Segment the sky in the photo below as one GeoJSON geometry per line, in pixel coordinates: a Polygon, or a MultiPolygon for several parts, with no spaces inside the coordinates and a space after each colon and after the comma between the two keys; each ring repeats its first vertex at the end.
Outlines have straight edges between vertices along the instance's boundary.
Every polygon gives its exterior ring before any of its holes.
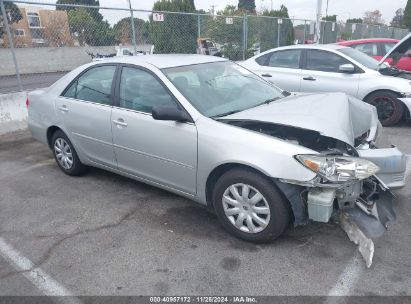
{"type": "MultiPolygon", "coordinates": [[[[328,0],[329,4],[328,13],[330,15],[338,14],[338,19],[346,20],[348,18],[355,18],[362,17],[366,11],[377,9],[381,11],[383,19],[388,23],[392,20],[398,8],[404,8],[408,0],[328,0]]],[[[313,20],[315,19],[317,0],[256,0],[257,9],[266,8],[270,9],[272,3],[274,9],[278,9],[283,4],[287,7],[291,18],[313,20]]],[[[216,10],[222,10],[227,5],[237,5],[239,0],[195,0],[196,9],[203,9],[207,11],[214,5],[216,10]]],[[[126,11],[116,11],[100,10],[104,17],[112,24],[129,15],[126,11]]],[[[128,8],[128,0],[100,0],[100,6],[107,7],[128,8]]],[[[148,10],[152,9],[155,0],[131,0],[133,9],[137,9],[148,10]]],[[[148,13],[137,13],[135,17],[146,19],[148,18],[148,13]]],[[[322,14],[325,15],[326,6],[327,0],[323,0],[323,10],[322,14]]],[[[42,0],[41,2],[55,3],[55,0],[42,0]]]]}
{"type": "MultiPolygon", "coordinates": [[[[398,8],[405,8],[407,0],[328,0],[329,4],[328,9],[329,15],[337,14],[341,19],[345,20],[348,18],[362,17],[365,11],[378,9],[383,13],[383,18],[387,22],[391,21],[395,13],[398,8]]],[[[317,0],[256,0],[257,9],[264,7],[270,8],[272,3],[274,9],[279,8],[282,3],[289,9],[290,17],[294,16],[297,19],[315,19],[315,16],[317,0]]],[[[239,4],[237,0],[195,0],[196,9],[210,10],[211,5],[215,5],[217,10],[221,10],[228,4],[235,5],[239,4]]],[[[130,0],[134,9],[151,9],[155,0],[130,0]]],[[[127,7],[127,0],[100,0],[100,6],[118,6],[124,3],[122,6],[127,7]]],[[[327,0],[323,0],[323,14],[325,14],[327,0]]]]}

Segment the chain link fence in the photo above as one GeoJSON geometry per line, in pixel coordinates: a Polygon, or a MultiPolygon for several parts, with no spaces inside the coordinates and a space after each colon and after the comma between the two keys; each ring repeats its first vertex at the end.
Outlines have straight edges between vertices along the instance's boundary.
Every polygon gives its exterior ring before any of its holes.
{"type": "MultiPolygon", "coordinates": [[[[154,53],[172,53],[201,54],[221,56],[234,60],[243,60],[259,53],[275,47],[296,44],[313,43],[316,25],[314,21],[249,15],[237,16],[228,16],[192,13],[170,12],[156,12],[132,9],[125,7],[101,7],[49,3],[40,1],[0,0],[2,10],[0,17],[0,93],[34,89],[48,86],[67,72],[83,64],[106,57],[138,55],[154,53]]],[[[360,24],[347,24],[339,22],[321,22],[321,43],[333,43],[343,40],[378,37],[401,39],[408,34],[407,30],[383,26],[375,26],[360,24]]]]}

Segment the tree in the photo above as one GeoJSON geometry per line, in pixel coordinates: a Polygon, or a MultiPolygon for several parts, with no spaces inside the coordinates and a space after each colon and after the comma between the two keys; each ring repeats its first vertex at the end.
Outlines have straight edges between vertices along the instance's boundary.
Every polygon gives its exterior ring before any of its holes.
{"type": "MultiPolygon", "coordinates": [[[[57,0],[56,4],[69,4],[80,5],[91,6],[95,6],[99,7],[100,5],[98,0],[57,0]]],[[[99,13],[99,9],[93,8],[88,8],[90,14],[95,21],[99,22],[103,21],[103,15],[99,13]]],[[[75,7],[63,6],[57,6],[56,10],[64,10],[68,12],[72,11],[72,10],[76,9],[75,7]]]]}
{"type": "MultiPolygon", "coordinates": [[[[8,21],[10,26],[12,23],[16,23],[22,19],[22,15],[19,8],[18,9],[17,5],[11,2],[4,2],[5,9],[8,16],[8,21]]],[[[0,12],[0,37],[2,37],[5,33],[5,28],[3,24],[4,24],[3,16],[0,12]]]]}
{"type": "Polygon", "coordinates": [[[255,0],[239,0],[238,4],[238,8],[239,10],[244,11],[250,13],[255,13],[256,6],[255,4],[255,0]]]}
{"type": "Polygon", "coordinates": [[[218,10],[217,15],[223,15],[230,16],[239,15],[240,13],[240,11],[238,11],[236,6],[234,5],[226,5],[226,6],[223,11],[219,11],[218,10]]]}
{"type": "MultiPolygon", "coordinates": [[[[164,21],[157,22],[153,20],[153,15],[150,16],[149,37],[155,47],[155,51],[158,53],[196,53],[197,23],[197,16],[185,14],[165,14],[164,21]]],[[[193,0],[161,0],[154,3],[153,11],[188,12],[191,13],[197,12],[193,0]]]]}
{"type": "Polygon", "coordinates": [[[380,11],[379,10],[375,10],[373,11],[369,11],[365,12],[363,19],[363,23],[365,24],[374,25],[382,25],[386,22],[382,19],[382,15],[380,11]]]}
{"type": "MultiPolygon", "coordinates": [[[[131,17],[127,17],[122,19],[114,25],[113,29],[116,42],[123,44],[131,44],[133,40],[132,36],[131,17]]],[[[137,44],[144,44],[148,42],[149,38],[149,22],[145,22],[143,19],[134,18],[134,24],[136,33],[135,34],[135,39],[137,44]]]]}
{"type": "Polygon", "coordinates": [[[404,9],[400,8],[396,10],[395,15],[390,23],[391,26],[394,27],[399,27],[397,28],[403,27],[404,13],[404,9]]]}
{"type": "Polygon", "coordinates": [[[408,0],[405,8],[404,13],[403,24],[406,28],[411,29],[411,0],[408,0]]]}
{"type": "Polygon", "coordinates": [[[336,22],[337,20],[337,15],[329,15],[331,16],[326,16],[322,18],[323,21],[336,22]]]}
{"type": "Polygon", "coordinates": [[[78,38],[80,45],[88,45],[97,46],[108,45],[112,45],[114,41],[114,35],[112,30],[108,22],[106,21],[97,22],[86,8],[76,8],[69,11],[68,14],[68,18],[71,32],[78,38]]]}
{"type": "MultiPolygon", "coordinates": [[[[257,35],[261,43],[261,52],[271,48],[278,46],[278,19],[270,18],[258,18],[259,25],[254,25],[253,28],[257,28],[260,27],[260,31],[257,35]]],[[[283,18],[280,27],[280,46],[290,45],[294,43],[294,37],[295,39],[293,23],[289,18],[288,8],[282,4],[279,10],[267,10],[263,11],[262,16],[272,17],[283,18]]]]}
{"type": "Polygon", "coordinates": [[[233,23],[227,23],[226,16],[242,16],[244,12],[236,8],[238,7],[231,5],[227,5],[223,10],[217,12],[217,17],[205,18],[201,25],[201,29],[206,29],[204,32],[205,37],[212,39],[215,42],[221,45],[221,52],[223,56],[232,60],[238,60],[242,59],[243,49],[242,51],[243,39],[243,28],[244,30],[243,21],[244,21],[243,17],[239,18],[234,17],[232,20],[233,23]]]}
{"type": "Polygon", "coordinates": [[[363,23],[363,19],[361,18],[350,18],[352,19],[348,19],[347,18],[346,23],[356,23],[361,24],[363,23]]]}

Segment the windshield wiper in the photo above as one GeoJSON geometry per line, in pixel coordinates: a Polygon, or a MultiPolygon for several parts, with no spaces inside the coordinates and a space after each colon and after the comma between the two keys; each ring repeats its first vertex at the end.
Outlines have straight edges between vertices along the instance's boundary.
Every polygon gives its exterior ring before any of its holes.
{"type": "Polygon", "coordinates": [[[259,105],[265,104],[269,104],[278,100],[282,98],[280,97],[273,97],[275,98],[271,98],[266,100],[259,105]]]}
{"type": "Polygon", "coordinates": [[[226,116],[240,112],[242,110],[233,110],[235,111],[230,111],[225,113],[219,114],[212,116],[211,117],[211,118],[215,119],[213,118],[218,118],[226,116]]]}

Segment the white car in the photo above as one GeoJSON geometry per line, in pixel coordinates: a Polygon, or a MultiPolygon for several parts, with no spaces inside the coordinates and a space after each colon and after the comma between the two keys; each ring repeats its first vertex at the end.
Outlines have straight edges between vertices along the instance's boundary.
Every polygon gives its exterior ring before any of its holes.
{"type": "Polygon", "coordinates": [[[343,92],[376,106],[379,118],[383,125],[393,125],[397,123],[405,116],[409,117],[411,106],[411,86],[410,82],[411,72],[401,71],[388,66],[383,62],[389,57],[393,57],[394,61],[407,51],[411,43],[411,35],[408,35],[379,62],[357,50],[351,48],[333,44],[327,45],[297,45],[282,47],[266,51],[245,61],[240,64],[281,88],[293,92],[343,92]]]}

